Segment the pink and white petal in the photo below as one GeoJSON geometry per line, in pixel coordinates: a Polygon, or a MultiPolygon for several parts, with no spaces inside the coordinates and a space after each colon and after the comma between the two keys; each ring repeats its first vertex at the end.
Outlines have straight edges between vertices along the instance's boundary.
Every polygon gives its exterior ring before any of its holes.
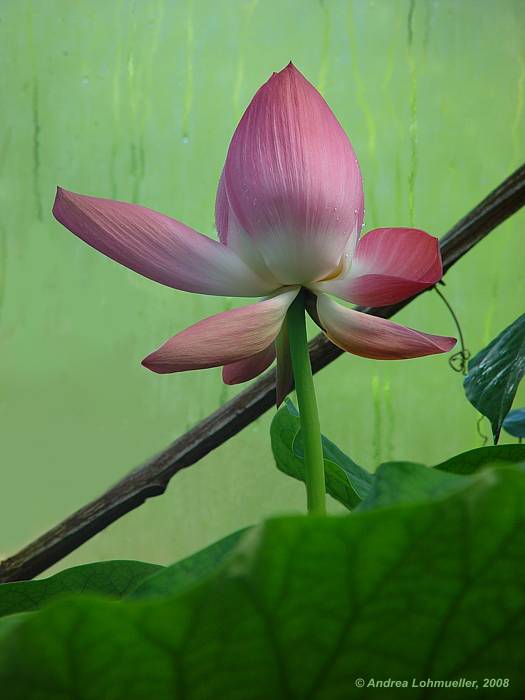
{"type": "Polygon", "coordinates": [[[426,334],[397,324],[385,319],[376,317],[341,306],[323,294],[318,296],[317,307],[320,320],[328,337],[333,343],[347,352],[367,358],[388,360],[395,359],[405,359],[447,352],[456,344],[456,338],[426,334]]]}
{"type": "Polygon", "coordinates": [[[274,290],[281,286],[268,269],[261,254],[250,237],[241,228],[235,215],[230,206],[225,188],[223,171],[220,178],[216,197],[215,210],[215,219],[219,240],[233,251],[262,279],[274,290]]]}
{"type": "Polygon", "coordinates": [[[116,261],[142,275],[168,286],[187,291],[215,295],[238,296],[260,296],[273,292],[276,288],[260,278],[230,249],[176,220],[147,208],[133,204],[77,194],[58,187],[53,212],[55,218],[72,232],[91,246],[116,261]]]}
{"type": "Polygon", "coordinates": [[[379,228],[371,231],[359,240],[349,272],[339,278],[320,283],[315,287],[320,291],[331,293],[356,304],[367,306],[382,306],[396,303],[412,296],[437,283],[441,278],[443,273],[439,242],[437,238],[417,229],[407,228],[379,228]]]}
{"type": "Polygon", "coordinates": [[[336,268],[352,231],[361,225],[363,214],[363,195],[361,177],[356,156],[344,131],[322,96],[291,63],[260,88],[244,114],[232,138],[224,169],[224,183],[231,209],[236,215],[240,228],[253,240],[273,275],[283,284],[307,283],[326,277],[336,268]]]}
{"type": "Polygon", "coordinates": [[[222,373],[223,382],[228,385],[234,385],[246,382],[256,377],[266,370],[273,362],[275,358],[275,346],[273,342],[272,344],[262,351],[246,359],[235,362],[224,366],[222,373]]]}
{"type": "Polygon", "coordinates": [[[269,299],[244,307],[224,312],[201,321],[174,336],[143,360],[142,364],[149,369],[161,374],[226,365],[245,360],[265,350],[277,337],[289,306],[298,293],[297,288],[279,294],[269,299]]]}

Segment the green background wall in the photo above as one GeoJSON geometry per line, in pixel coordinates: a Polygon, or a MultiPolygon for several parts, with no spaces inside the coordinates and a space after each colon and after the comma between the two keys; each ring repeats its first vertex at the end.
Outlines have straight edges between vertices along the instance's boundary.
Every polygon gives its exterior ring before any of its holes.
{"type": "MultiPolygon", "coordinates": [[[[75,510],[236,393],[222,385],[219,370],[157,377],[140,366],[141,358],[171,334],[238,301],[179,293],[134,275],[88,248],[56,223],[50,214],[56,184],[88,194],[139,202],[172,215],[212,236],[215,188],[231,134],[253,93],[268,76],[292,59],[325,96],[349,134],[362,164],[368,226],[415,225],[440,235],[523,161],[525,81],[524,4],[518,0],[163,0],[2,0],[0,7],[1,96],[0,129],[0,460],[0,554],[7,554],[75,510]]],[[[388,459],[403,458],[431,463],[480,444],[474,409],[464,400],[460,376],[449,368],[446,356],[383,364],[346,355],[317,376],[323,430],[369,469],[388,459]]],[[[69,556],[60,566],[102,558],[136,558],[168,563],[237,528],[272,514],[304,508],[303,488],[276,472],[268,445],[269,414],[195,466],[175,477],[166,495],[149,502],[69,556]]],[[[500,227],[447,275],[447,293],[462,321],[468,345],[474,352],[522,312],[525,295],[523,233],[525,218],[522,212],[500,227]]],[[[453,335],[452,321],[434,291],[423,296],[398,316],[398,321],[426,331],[453,335]]]]}

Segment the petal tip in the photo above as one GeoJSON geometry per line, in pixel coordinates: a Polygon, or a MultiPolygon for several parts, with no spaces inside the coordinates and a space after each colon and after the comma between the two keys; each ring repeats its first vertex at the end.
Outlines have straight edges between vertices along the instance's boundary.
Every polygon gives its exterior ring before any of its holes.
{"type": "Polygon", "coordinates": [[[141,363],[142,366],[151,371],[158,374],[162,374],[166,373],[166,372],[162,365],[156,357],[157,353],[155,352],[149,355],[142,360],[141,363]]]}
{"type": "Polygon", "coordinates": [[[141,362],[141,365],[147,369],[151,369],[150,356],[146,356],[148,357],[143,358],[141,362]]]}
{"type": "Polygon", "coordinates": [[[60,199],[62,199],[67,197],[67,195],[72,194],[71,192],[64,188],[58,185],[56,186],[55,201],[55,202],[60,199]]]}
{"type": "Polygon", "coordinates": [[[274,71],[271,76],[268,82],[271,83],[282,80],[287,78],[292,79],[297,77],[306,81],[306,79],[299,69],[295,65],[291,59],[285,67],[278,71],[274,71]]]}
{"type": "Polygon", "coordinates": [[[56,187],[55,199],[53,204],[52,213],[55,219],[68,228],[66,220],[68,213],[67,205],[74,203],[75,193],[59,186],[56,187]]]}
{"type": "Polygon", "coordinates": [[[52,209],[52,213],[55,218],[60,221],[59,216],[59,212],[61,203],[64,197],[65,190],[59,186],[57,186],[56,189],[55,197],[52,209]]]}
{"type": "Polygon", "coordinates": [[[443,336],[440,339],[440,344],[442,348],[442,352],[447,352],[451,350],[457,343],[457,339],[453,337],[443,336]]]}
{"type": "Polygon", "coordinates": [[[232,374],[226,370],[227,366],[223,366],[222,373],[222,380],[225,385],[230,386],[234,386],[237,382],[234,381],[234,378],[232,374]]]}

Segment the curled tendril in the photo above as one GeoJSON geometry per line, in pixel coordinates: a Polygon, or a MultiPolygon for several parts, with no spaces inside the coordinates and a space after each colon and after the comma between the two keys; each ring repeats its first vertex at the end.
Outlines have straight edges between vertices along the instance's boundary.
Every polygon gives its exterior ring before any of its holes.
{"type": "Polygon", "coordinates": [[[482,438],[483,442],[484,447],[487,443],[489,439],[487,435],[482,432],[481,426],[485,416],[481,415],[478,419],[476,425],[478,435],[482,438]]]}
{"type": "Polygon", "coordinates": [[[451,356],[448,361],[450,366],[453,370],[457,372],[461,372],[464,376],[467,374],[468,362],[471,356],[470,350],[463,348],[451,356]]]}
{"type": "MultiPolygon", "coordinates": [[[[459,338],[461,349],[449,358],[449,364],[452,369],[457,372],[466,375],[468,368],[468,360],[470,359],[471,355],[470,351],[466,348],[462,331],[459,320],[450,304],[441,290],[437,287],[433,287],[446,306],[450,313],[456,326],[459,338]]],[[[444,286],[445,282],[441,281],[440,284],[444,286]]]]}

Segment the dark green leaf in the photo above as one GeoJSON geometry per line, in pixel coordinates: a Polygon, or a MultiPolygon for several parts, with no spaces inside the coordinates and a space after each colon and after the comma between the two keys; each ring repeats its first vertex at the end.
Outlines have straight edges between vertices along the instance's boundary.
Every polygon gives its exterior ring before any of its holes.
{"type": "Polygon", "coordinates": [[[491,423],[495,443],[497,443],[503,421],[510,409],[518,386],[525,372],[525,313],[503,331],[485,348],[474,357],[469,363],[469,370],[464,382],[465,394],[474,407],[489,419],[491,423]]]}
{"type": "Polygon", "coordinates": [[[375,473],[372,487],[358,509],[362,510],[398,503],[406,503],[431,500],[443,497],[465,488],[476,473],[484,469],[492,469],[504,466],[512,466],[525,468],[525,445],[504,445],[475,449],[456,456],[434,467],[408,462],[390,462],[380,465],[375,473]]]}
{"type": "Polygon", "coordinates": [[[506,432],[515,437],[521,438],[525,438],[525,408],[520,408],[509,412],[503,422],[503,427],[506,432]]]}
{"type": "Polygon", "coordinates": [[[471,474],[488,467],[508,465],[525,466],[525,445],[500,445],[479,448],[457,455],[446,461],[435,466],[434,469],[457,474],[471,474]]]}
{"type": "MultiPolygon", "coordinates": [[[[358,505],[368,492],[373,480],[373,475],[355,463],[327,438],[322,436],[325,465],[326,492],[350,509],[358,505]]],[[[278,468],[286,474],[304,482],[304,458],[303,445],[300,429],[299,415],[292,402],[286,401],[285,405],[276,413],[271,426],[271,441],[274,457],[278,468]]]]}
{"type": "Polygon", "coordinates": [[[136,561],[105,561],[73,567],[48,578],[37,580],[0,584],[0,617],[18,612],[34,610],[44,605],[57,596],[67,593],[79,593],[88,592],[102,594],[119,598],[123,596],[140,582],[163,568],[158,565],[136,561]]]}
{"type": "Polygon", "coordinates": [[[159,597],[164,595],[177,593],[210,576],[225,560],[237,544],[242,536],[249,529],[243,529],[220,540],[191,556],[163,569],[157,573],[141,582],[139,586],[129,594],[127,598],[146,598],[159,597]]]}
{"type": "Polygon", "coordinates": [[[468,482],[468,477],[442,472],[420,464],[407,462],[389,462],[381,465],[376,472],[372,488],[366,498],[359,506],[359,511],[399,503],[407,503],[430,500],[443,497],[464,488],[468,482]]]}
{"type": "Polygon", "coordinates": [[[425,503],[399,504],[332,518],[301,517],[276,519],[247,534],[228,563],[211,579],[172,598],[115,602],[80,596],[55,603],[17,625],[0,641],[0,686],[8,700],[144,700],[205,700],[212,698],[232,700],[384,698],[393,696],[389,690],[370,688],[368,679],[408,679],[409,689],[400,691],[400,697],[445,699],[491,697],[520,698],[525,696],[525,653],[523,648],[525,596],[525,473],[512,467],[483,471],[466,480],[466,488],[425,503]],[[478,681],[478,689],[448,688],[436,692],[422,685],[429,679],[447,681],[463,678],[478,681]],[[509,679],[509,687],[498,691],[483,688],[483,678],[509,679]],[[357,678],[366,680],[362,695],[355,687],[357,678]]]}

